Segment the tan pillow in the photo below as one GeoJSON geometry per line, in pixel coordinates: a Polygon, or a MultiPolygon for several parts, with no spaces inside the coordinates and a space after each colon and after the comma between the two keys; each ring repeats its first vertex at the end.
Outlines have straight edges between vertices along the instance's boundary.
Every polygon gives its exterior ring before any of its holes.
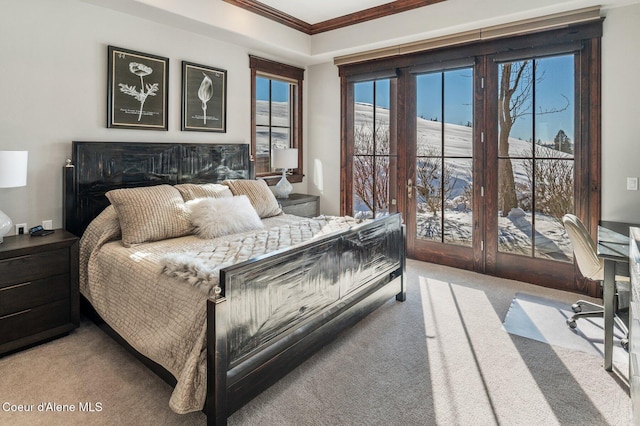
{"type": "Polygon", "coordinates": [[[180,192],[170,185],[159,185],[148,187],[118,189],[107,192],[106,196],[114,207],[117,213],[122,233],[122,242],[127,247],[141,243],[179,237],[189,234],[191,230],[189,215],[180,192]]]}
{"type": "Polygon", "coordinates": [[[227,185],[235,196],[242,195],[246,195],[261,219],[282,214],[282,210],[276,198],[264,180],[226,180],[222,183],[227,185]]]}
{"type": "Polygon", "coordinates": [[[181,194],[185,202],[188,201],[200,198],[215,198],[232,197],[233,195],[228,186],[220,184],[211,183],[207,184],[179,184],[174,186],[181,194]]]}

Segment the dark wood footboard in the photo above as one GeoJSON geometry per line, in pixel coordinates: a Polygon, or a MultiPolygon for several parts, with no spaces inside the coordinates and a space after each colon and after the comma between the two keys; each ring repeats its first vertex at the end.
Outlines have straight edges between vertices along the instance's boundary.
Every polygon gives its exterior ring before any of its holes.
{"type": "Polygon", "coordinates": [[[333,234],[289,250],[283,250],[225,268],[220,273],[220,296],[208,301],[208,394],[207,412],[209,424],[226,424],[228,416],[303,362],[334,338],[343,330],[353,325],[395,295],[397,300],[405,301],[404,274],[405,257],[403,229],[400,216],[396,214],[355,227],[345,233],[333,234]]]}

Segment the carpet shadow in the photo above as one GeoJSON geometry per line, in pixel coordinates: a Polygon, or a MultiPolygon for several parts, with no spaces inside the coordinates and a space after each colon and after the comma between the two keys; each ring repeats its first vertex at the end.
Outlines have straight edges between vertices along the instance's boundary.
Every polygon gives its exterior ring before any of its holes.
{"type": "Polygon", "coordinates": [[[433,424],[434,413],[432,377],[427,367],[430,363],[426,348],[429,337],[425,328],[422,313],[428,309],[417,296],[415,286],[410,282],[418,280],[408,270],[406,278],[408,282],[407,301],[390,300],[353,326],[343,331],[330,343],[279,381],[230,416],[229,425],[259,424],[300,425],[393,425],[433,424]]]}
{"type": "MultiPolygon", "coordinates": [[[[576,369],[567,367],[565,361],[550,345],[518,336],[512,336],[502,329],[502,320],[506,314],[504,310],[505,294],[515,295],[513,287],[529,287],[525,284],[476,274],[468,271],[452,271],[448,268],[441,275],[436,265],[436,273],[427,273],[422,276],[430,298],[437,301],[429,307],[438,309],[441,315],[446,315],[450,328],[461,330],[459,339],[466,339],[466,347],[457,350],[470,352],[466,362],[477,370],[466,372],[476,383],[473,392],[482,395],[491,413],[484,413],[484,420],[496,424],[541,424],[557,423],[562,424],[610,424],[612,420],[603,414],[601,401],[597,401],[583,389],[583,383],[575,378],[576,369]],[[499,386],[507,386],[513,394],[508,396],[499,386]],[[495,338],[491,346],[485,342],[495,338]]],[[[580,353],[577,359],[584,358],[586,369],[602,368],[602,362],[597,357],[580,353]]],[[[596,375],[612,382],[608,386],[618,386],[603,369],[596,375]]],[[[566,327],[563,320],[559,327],[566,327]]]]}

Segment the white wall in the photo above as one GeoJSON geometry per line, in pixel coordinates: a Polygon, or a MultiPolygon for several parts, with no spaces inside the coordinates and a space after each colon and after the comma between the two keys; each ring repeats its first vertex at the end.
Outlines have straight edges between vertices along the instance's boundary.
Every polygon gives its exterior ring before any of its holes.
{"type": "MultiPolygon", "coordinates": [[[[250,78],[247,55],[251,53],[299,65],[281,58],[287,56],[281,51],[269,51],[267,45],[235,44],[215,38],[198,27],[196,32],[186,30],[184,25],[172,26],[95,5],[104,1],[55,0],[0,0],[0,150],[29,149],[28,187],[22,188],[0,189],[0,207],[17,223],[26,222],[31,227],[46,219],[53,219],[55,228],[62,226],[62,167],[71,150],[72,140],[247,143],[250,138],[250,78]],[[106,129],[106,88],[107,48],[108,44],[170,57],[169,132],[114,129],[106,129]],[[227,133],[180,132],[181,59],[225,69],[228,73],[228,102],[227,133]]],[[[640,64],[640,4],[608,9],[604,25],[603,50],[603,219],[640,222],[640,192],[625,191],[626,176],[640,176],[639,153],[640,120],[636,116],[640,85],[635,74],[640,64]]],[[[329,61],[309,67],[305,77],[305,182],[295,185],[295,191],[320,194],[322,213],[339,214],[340,186],[340,95],[337,68],[329,61]]],[[[304,40],[296,40],[296,48],[303,49],[304,40]]],[[[455,6],[459,0],[443,2],[455,6]]]]}
{"type": "MultiPolygon", "coordinates": [[[[626,191],[626,176],[640,177],[640,109],[637,105],[640,98],[640,85],[637,72],[640,68],[640,4],[608,10],[604,25],[602,53],[602,96],[603,100],[602,127],[602,219],[607,220],[640,223],[640,191],[626,191]]],[[[310,141],[313,146],[313,157],[309,157],[309,175],[314,176],[314,165],[311,159],[317,159],[324,166],[325,184],[321,191],[309,180],[309,191],[321,196],[322,210],[335,215],[339,210],[340,187],[339,182],[340,144],[339,128],[340,124],[340,100],[335,91],[339,90],[338,68],[329,63],[309,67],[309,74],[315,87],[311,89],[309,107],[314,112],[309,116],[310,141]],[[329,169],[338,176],[329,175],[329,169]]]]}
{"type": "Polygon", "coordinates": [[[640,100],[640,83],[638,71],[640,67],[640,4],[609,10],[604,23],[604,34],[602,40],[602,110],[602,218],[606,220],[640,223],[640,191],[626,191],[626,177],[640,178],[640,108],[638,104],[640,100]]]}
{"type": "Polygon", "coordinates": [[[308,136],[305,148],[307,155],[307,165],[306,169],[308,192],[320,196],[321,213],[336,215],[340,214],[340,81],[338,77],[338,68],[331,63],[325,63],[317,65],[309,66],[307,73],[311,84],[307,85],[309,94],[307,103],[309,112],[307,124],[308,136]]]}
{"type": "Polygon", "coordinates": [[[484,0],[448,0],[424,7],[388,16],[378,20],[369,21],[356,25],[314,35],[311,44],[311,54],[319,57],[329,53],[335,56],[432,38],[536,17],[604,4],[617,4],[624,0],[484,0]]]}
{"type": "MultiPolygon", "coordinates": [[[[0,189],[0,208],[16,223],[26,223],[31,227],[51,218],[55,227],[62,227],[62,167],[71,153],[71,142],[75,140],[89,141],[196,142],[249,143],[250,138],[250,77],[248,49],[76,0],[0,0],[0,150],[29,150],[28,185],[23,188],[0,189]],[[107,49],[108,44],[170,58],[169,77],[169,131],[106,129],[107,49]],[[180,132],[181,60],[198,63],[228,70],[227,133],[180,132]]],[[[306,191],[306,183],[296,185],[295,191],[306,191]]]]}

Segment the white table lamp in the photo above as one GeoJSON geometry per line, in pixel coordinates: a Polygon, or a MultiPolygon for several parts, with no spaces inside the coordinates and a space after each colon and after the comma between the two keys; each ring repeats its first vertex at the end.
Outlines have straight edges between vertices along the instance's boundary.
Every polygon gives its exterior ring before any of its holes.
{"type": "MultiPolygon", "coordinates": [[[[9,188],[26,186],[27,176],[28,151],[0,151],[0,188],[9,188]]],[[[5,213],[0,210],[0,243],[2,243],[4,236],[13,228],[13,222],[5,213]]]]}
{"type": "Polygon", "coordinates": [[[294,169],[298,167],[298,149],[292,148],[287,149],[272,149],[272,166],[277,169],[282,169],[282,178],[275,187],[276,196],[279,198],[287,198],[293,189],[292,185],[288,181],[286,177],[286,173],[288,169],[294,169]]]}

